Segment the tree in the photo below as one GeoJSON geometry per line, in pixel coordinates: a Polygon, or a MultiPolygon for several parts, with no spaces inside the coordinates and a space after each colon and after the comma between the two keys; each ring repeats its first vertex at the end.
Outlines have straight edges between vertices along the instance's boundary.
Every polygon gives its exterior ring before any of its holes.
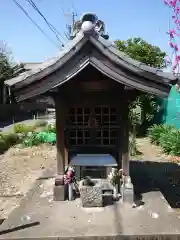
{"type": "Polygon", "coordinates": [[[7,52],[6,47],[3,43],[0,47],[0,103],[7,103],[7,100],[6,95],[7,90],[4,84],[4,81],[11,78],[15,77],[22,72],[25,71],[23,64],[13,64],[10,59],[11,54],[7,52]]]}
{"type": "Polygon", "coordinates": [[[119,40],[115,41],[117,48],[121,51],[122,51],[128,55],[132,58],[148,65],[152,67],[159,68],[161,69],[167,66],[167,63],[165,59],[166,55],[166,53],[161,51],[162,50],[158,47],[150,44],[141,38],[139,37],[135,37],[137,38],[131,38],[125,41],[123,41],[119,40]]]}
{"type": "MultiPolygon", "coordinates": [[[[137,38],[131,38],[125,41],[117,40],[115,42],[116,45],[119,50],[125,53],[134,59],[153,67],[161,69],[165,68],[167,65],[166,57],[166,53],[162,51],[159,47],[151,45],[146,41],[139,37],[135,37],[137,38]]],[[[134,119],[132,110],[134,110],[134,106],[139,106],[141,109],[141,118],[142,122],[140,128],[141,134],[144,134],[149,126],[152,120],[159,110],[159,105],[157,102],[157,98],[154,96],[150,94],[144,93],[140,93],[140,95],[136,98],[135,102],[132,103],[130,107],[131,109],[130,118],[133,120],[134,119]]]]}

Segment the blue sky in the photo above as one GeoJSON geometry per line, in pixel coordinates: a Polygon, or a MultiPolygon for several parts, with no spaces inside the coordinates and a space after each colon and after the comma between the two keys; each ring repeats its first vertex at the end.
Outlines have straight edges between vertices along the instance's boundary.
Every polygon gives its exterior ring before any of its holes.
{"type": "MultiPolygon", "coordinates": [[[[166,33],[168,29],[169,21],[171,14],[170,10],[164,6],[163,0],[92,0],[87,1],[80,0],[34,0],[41,11],[52,24],[63,34],[64,34],[66,24],[70,22],[70,17],[65,17],[61,9],[62,6],[65,12],[72,11],[72,2],[79,16],[84,12],[93,12],[97,14],[99,18],[105,22],[107,31],[113,40],[120,39],[124,40],[130,37],[140,36],[152,44],[160,46],[162,50],[171,53],[168,44],[168,37],[166,33]]],[[[50,42],[42,34],[13,2],[13,0],[1,0],[1,12],[0,16],[1,30],[0,40],[5,41],[13,54],[14,60],[30,62],[42,61],[47,58],[55,56],[59,50],[50,42]]],[[[49,36],[55,40],[55,38],[41,18],[27,2],[26,0],[17,0],[26,10],[31,16],[43,29],[49,36]]]]}

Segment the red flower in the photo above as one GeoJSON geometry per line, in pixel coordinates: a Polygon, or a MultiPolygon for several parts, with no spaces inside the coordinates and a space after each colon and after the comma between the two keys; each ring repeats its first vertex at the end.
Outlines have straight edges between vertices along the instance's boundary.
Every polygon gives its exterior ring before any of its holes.
{"type": "Polygon", "coordinates": [[[167,32],[172,40],[173,37],[174,39],[174,35],[176,34],[176,32],[174,29],[170,29],[169,32],[167,32]]]}
{"type": "Polygon", "coordinates": [[[174,46],[172,42],[169,42],[169,45],[172,49],[174,46]]]}
{"type": "Polygon", "coordinates": [[[174,44],[174,47],[175,51],[178,51],[179,49],[177,45],[178,44],[174,44]]]}

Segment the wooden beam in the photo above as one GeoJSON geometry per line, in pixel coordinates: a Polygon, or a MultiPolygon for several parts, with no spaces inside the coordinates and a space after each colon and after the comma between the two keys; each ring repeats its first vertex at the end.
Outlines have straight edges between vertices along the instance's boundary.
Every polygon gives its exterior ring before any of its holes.
{"type": "Polygon", "coordinates": [[[59,94],[57,94],[54,100],[55,100],[56,118],[56,137],[57,155],[57,174],[60,175],[64,175],[65,163],[65,143],[64,132],[66,117],[66,113],[65,100],[62,98],[61,98],[59,94]]]}

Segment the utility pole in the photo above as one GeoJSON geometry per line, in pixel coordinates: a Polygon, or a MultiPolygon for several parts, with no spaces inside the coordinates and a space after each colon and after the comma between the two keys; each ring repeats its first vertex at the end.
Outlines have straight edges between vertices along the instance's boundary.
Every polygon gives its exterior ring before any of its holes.
{"type": "Polygon", "coordinates": [[[75,22],[75,18],[77,15],[77,13],[73,12],[71,13],[66,13],[65,16],[68,17],[70,16],[72,18],[72,22],[73,23],[69,24],[66,25],[67,31],[68,40],[71,40],[71,35],[72,37],[75,22]]]}
{"type": "Polygon", "coordinates": [[[75,22],[75,18],[77,15],[77,13],[73,12],[72,13],[72,27],[74,27],[75,22]]]}

